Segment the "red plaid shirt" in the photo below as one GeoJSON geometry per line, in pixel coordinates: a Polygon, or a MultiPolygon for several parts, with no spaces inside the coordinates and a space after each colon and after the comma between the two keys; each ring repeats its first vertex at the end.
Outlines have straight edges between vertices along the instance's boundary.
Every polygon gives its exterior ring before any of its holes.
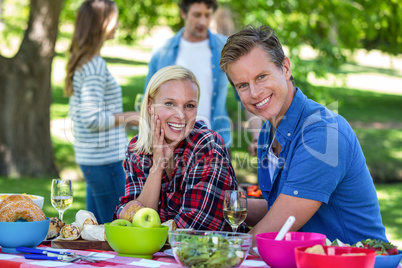
{"type": "MultiPolygon", "coordinates": [[[[170,180],[165,172],[163,172],[159,205],[159,214],[162,222],[172,219],[176,222],[178,228],[192,228],[198,230],[231,230],[230,226],[225,222],[223,215],[223,205],[224,191],[228,189],[237,189],[237,183],[234,171],[230,161],[228,152],[221,137],[216,133],[208,129],[202,121],[198,121],[190,135],[178,145],[174,152],[175,166],[170,180]]],[[[153,161],[152,155],[144,154],[139,154],[133,150],[137,140],[137,136],[130,141],[124,163],[126,173],[125,196],[120,198],[120,204],[116,211],[125,204],[139,196],[148,177],[153,161]]]]}

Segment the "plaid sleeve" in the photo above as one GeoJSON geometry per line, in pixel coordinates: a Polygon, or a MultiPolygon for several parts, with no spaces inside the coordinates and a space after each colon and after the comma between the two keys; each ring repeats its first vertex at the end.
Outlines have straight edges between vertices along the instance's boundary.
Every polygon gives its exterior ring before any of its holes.
{"type": "Polygon", "coordinates": [[[182,197],[180,210],[178,214],[175,218],[178,228],[192,228],[198,230],[231,230],[229,226],[225,221],[223,215],[223,205],[224,191],[228,189],[235,189],[237,185],[234,171],[229,159],[226,147],[224,147],[222,140],[218,139],[212,139],[199,150],[193,157],[200,157],[190,162],[193,163],[186,175],[186,186],[182,197]]]}
{"type": "Polygon", "coordinates": [[[126,176],[125,183],[125,196],[120,197],[120,204],[116,208],[114,216],[114,219],[116,219],[119,213],[126,203],[137,198],[140,194],[146,181],[146,177],[145,172],[149,170],[150,160],[149,158],[143,157],[135,152],[133,149],[137,139],[133,138],[130,143],[128,147],[123,165],[125,172],[126,176]]]}

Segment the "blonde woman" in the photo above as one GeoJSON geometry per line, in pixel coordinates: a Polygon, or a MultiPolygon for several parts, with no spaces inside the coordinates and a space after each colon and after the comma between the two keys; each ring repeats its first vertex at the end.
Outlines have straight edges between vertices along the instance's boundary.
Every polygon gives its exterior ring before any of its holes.
{"type": "Polygon", "coordinates": [[[87,209],[93,212],[100,223],[112,221],[114,211],[119,202],[119,197],[124,194],[124,184],[125,176],[122,164],[127,144],[127,139],[123,124],[138,124],[138,114],[131,112],[123,113],[121,88],[116,82],[108,70],[105,60],[99,55],[105,40],[113,39],[118,23],[118,10],[116,4],[109,0],[87,0],[81,5],[77,14],[72,41],[69,50],[70,54],[67,65],[67,74],[65,82],[65,95],[70,97],[70,106],[69,115],[73,122],[75,160],[80,167],[87,183],[87,209]]]}
{"type": "Polygon", "coordinates": [[[147,87],[141,109],[140,133],[131,140],[126,155],[124,166],[126,174],[125,196],[120,199],[120,205],[116,212],[115,218],[133,219],[129,212],[136,206],[143,206],[152,208],[158,211],[162,222],[173,219],[179,228],[191,228],[203,230],[230,230],[223,217],[223,198],[225,190],[238,188],[234,171],[230,162],[228,152],[222,139],[218,134],[211,130],[207,129],[205,124],[201,121],[196,122],[197,108],[200,95],[200,88],[197,80],[192,72],[182,67],[176,66],[170,66],[161,69],[152,77],[147,87]]]}

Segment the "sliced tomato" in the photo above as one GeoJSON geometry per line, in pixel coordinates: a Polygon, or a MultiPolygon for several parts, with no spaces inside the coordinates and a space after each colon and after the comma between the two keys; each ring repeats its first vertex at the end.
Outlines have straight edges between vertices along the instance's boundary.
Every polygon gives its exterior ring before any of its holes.
{"type": "Polygon", "coordinates": [[[246,190],[247,190],[247,193],[256,191],[257,189],[258,191],[258,186],[256,185],[252,185],[248,186],[246,190]]]}

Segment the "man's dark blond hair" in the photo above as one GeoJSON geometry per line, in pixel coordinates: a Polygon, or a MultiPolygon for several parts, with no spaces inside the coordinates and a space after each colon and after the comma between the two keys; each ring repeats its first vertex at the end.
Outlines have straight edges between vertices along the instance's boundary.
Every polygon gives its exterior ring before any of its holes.
{"type": "MultiPolygon", "coordinates": [[[[251,50],[257,46],[264,50],[275,65],[282,70],[284,61],[286,57],[281,44],[273,29],[265,25],[258,28],[254,26],[250,25],[229,37],[221,53],[220,65],[223,71],[226,73],[231,84],[234,85],[228,74],[228,65],[237,61],[241,57],[251,52],[251,50]]],[[[293,80],[293,76],[289,79],[293,80]]]]}

